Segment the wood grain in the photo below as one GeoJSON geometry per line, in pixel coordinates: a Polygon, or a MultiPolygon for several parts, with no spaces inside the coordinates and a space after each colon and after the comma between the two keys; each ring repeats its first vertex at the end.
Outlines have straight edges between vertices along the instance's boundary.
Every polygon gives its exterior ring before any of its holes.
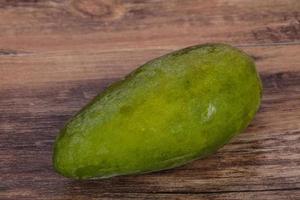
{"type": "Polygon", "coordinates": [[[187,0],[183,1],[173,0],[168,1],[114,0],[1,0],[0,5],[0,172],[0,199],[178,199],[300,199],[300,14],[300,2],[296,0],[242,0],[187,0]],[[230,43],[244,50],[254,58],[263,81],[264,91],[262,105],[254,120],[246,131],[212,156],[175,169],[145,175],[117,177],[105,180],[89,181],[74,181],[61,177],[53,171],[51,162],[52,144],[59,130],[67,120],[71,116],[106,87],[150,59],[183,47],[206,42],[223,42],[230,43]]]}

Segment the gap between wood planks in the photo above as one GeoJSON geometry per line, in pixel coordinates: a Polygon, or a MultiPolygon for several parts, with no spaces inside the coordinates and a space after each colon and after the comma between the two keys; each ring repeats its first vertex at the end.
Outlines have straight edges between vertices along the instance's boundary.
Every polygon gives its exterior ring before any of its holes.
{"type": "MultiPolygon", "coordinates": [[[[263,192],[280,191],[296,191],[300,190],[300,187],[296,187],[294,188],[290,188],[276,189],[272,189],[252,190],[238,190],[234,191],[234,190],[215,191],[197,192],[193,191],[187,192],[179,192],[175,191],[165,192],[152,192],[154,193],[148,192],[134,192],[137,194],[154,194],[152,193],[159,194],[218,194],[235,193],[241,193],[258,192],[263,192]]],[[[120,193],[126,194],[127,192],[122,192],[120,193]]],[[[132,192],[128,192],[128,193],[132,194],[132,192]]],[[[112,193],[114,193],[113,191],[112,193]]]]}
{"type": "MultiPolygon", "coordinates": [[[[69,50],[67,50],[47,51],[42,53],[29,51],[9,49],[2,48],[1,50],[0,48],[0,56],[24,56],[33,54],[37,55],[38,54],[42,54],[54,52],[65,52],[69,50]]],[[[240,47],[265,47],[280,46],[299,45],[300,45],[300,41],[296,41],[298,42],[280,42],[261,44],[234,44],[234,43],[230,45],[232,45],[239,48],[240,47]]],[[[126,48],[110,50],[102,50],[97,52],[97,53],[101,53],[118,52],[131,51],[133,52],[141,49],[144,50],[176,50],[180,48],[173,46],[164,46],[166,47],[158,48],[157,47],[151,48],[126,48]]],[[[215,42],[210,42],[213,43],[215,42]]],[[[181,47],[184,48],[186,47],[181,47]]]]}

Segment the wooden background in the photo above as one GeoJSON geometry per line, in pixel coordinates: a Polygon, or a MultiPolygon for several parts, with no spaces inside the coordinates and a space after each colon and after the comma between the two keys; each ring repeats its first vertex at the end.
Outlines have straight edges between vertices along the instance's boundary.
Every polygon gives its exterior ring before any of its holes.
{"type": "Polygon", "coordinates": [[[119,0],[0,0],[0,200],[29,199],[132,199],[243,199],[247,200],[260,199],[268,200],[281,199],[300,199],[300,0],[119,0]],[[254,57],[263,80],[264,90],[262,106],[254,121],[244,133],[237,137],[213,156],[176,169],[143,175],[118,177],[106,180],[88,181],[73,181],[60,176],[53,171],[51,162],[52,146],[54,139],[66,120],[109,84],[125,75],[148,60],[176,49],[207,42],[226,42],[241,48],[254,57]]]}

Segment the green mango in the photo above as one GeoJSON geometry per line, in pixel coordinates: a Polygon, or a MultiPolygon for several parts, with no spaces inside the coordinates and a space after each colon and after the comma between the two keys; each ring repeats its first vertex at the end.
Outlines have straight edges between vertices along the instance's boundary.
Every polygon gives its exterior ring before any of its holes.
{"type": "Polygon", "coordinates": [[[54,146],[53,161],[55,170],[64,176],[76,179],[105,178],[114,176],[152,172],[175,167],[206,156],[214,152],[247,127],[259,108],[262,92],[261,82],[253,61],[249,56],[236,48],[223,44],[204,44],[179,50],[150,61],[140,67],[121,80],[111,85],[74,116],[64,127],[57,138],[54,146]]]}

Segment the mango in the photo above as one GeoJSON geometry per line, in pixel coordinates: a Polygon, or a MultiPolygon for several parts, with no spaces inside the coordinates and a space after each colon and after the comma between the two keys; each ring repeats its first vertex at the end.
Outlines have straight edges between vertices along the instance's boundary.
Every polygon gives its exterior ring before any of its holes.
{"type": "Polygon", "coordinates": [[[123,79],[113,84],[95,98],[72,118],[67,123],[58,136],[54,145],[53,162],[55,170],[62,175],[75,179],[106,178],[116,176],[152,172],[176,167],[211,154],[228,142],[231,138],[244,130],[253,118],[259,107],[262,93],[261,82],[253,61],[249,56],[240,50],[231,46],[223,44],[206,44],[190,47],[173,52],[152,60],[138,68],[123,79]]]}

